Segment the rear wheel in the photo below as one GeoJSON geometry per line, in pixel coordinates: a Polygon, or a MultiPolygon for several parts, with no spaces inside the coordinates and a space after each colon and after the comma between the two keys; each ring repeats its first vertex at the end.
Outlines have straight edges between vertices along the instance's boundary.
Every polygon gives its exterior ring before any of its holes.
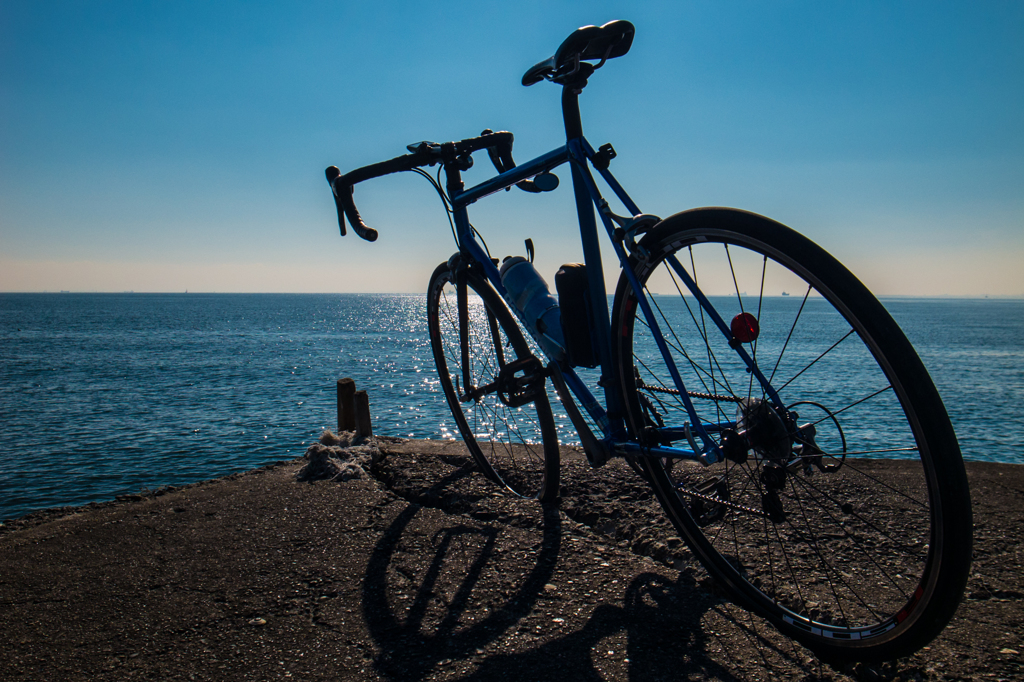
{"type": "MultiPolygon", "coordinates": [[[[869,291],[834,258],[794,231],[760,216],[726,209],[704,209],[678,214],[657,225],[642,241],[632,265],[699,419],[729,458],[707,467],[688,460],[639,457],[666,512],[707,570],[745,605],[770,619],[778,628],[826,657],[842,660],[884,660],[910,654],[935,637],[952,616],[962,596],[971,558],[971,509],[965,473],[956,438],[943,405],[922,363],[898,326],[869,291]],[[686,276],[694,279],[731,334],[729,339],[683,282],[686,276]],[[776,393],[772,396],[729,344],[742,347],[776,393]]],[[[619,282],[613,313],[614,342],[632,436],[650,444],[666,437],[657,425],[676,428],[677,447],[690,448],[682,427],[695,442],[692,420],[625,275],[619,282]]]]}
{"type": "Polygon", "coordinates": [[[429,334],[441,385],[458,428],[472,455],[485,475],[516,495],[548,501],[558,495],[559,457],[556,430],[545,388],[544,367],[532,353],[515,320],[491,285],[467,268],[459,276],[464,279],[460,285],[453,269],[445,262],[434,271],[429,285],[427,307],[429,334]]]}

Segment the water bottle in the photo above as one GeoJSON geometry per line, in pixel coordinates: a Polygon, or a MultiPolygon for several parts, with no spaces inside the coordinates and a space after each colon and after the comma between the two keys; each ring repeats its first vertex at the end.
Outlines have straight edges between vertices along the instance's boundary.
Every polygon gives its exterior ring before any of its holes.
{"type": "Polygon", "coordinates": [[[560,312],[557,299],[549,292],[548,285],[530,262],[522,256],[513,256],[505,259],[499,271],[502,283],[515,307],[521,314],[525,322],[548,356],[557,361],[563,360],[565,356],[565,345],[560,320],[560,312]]]}

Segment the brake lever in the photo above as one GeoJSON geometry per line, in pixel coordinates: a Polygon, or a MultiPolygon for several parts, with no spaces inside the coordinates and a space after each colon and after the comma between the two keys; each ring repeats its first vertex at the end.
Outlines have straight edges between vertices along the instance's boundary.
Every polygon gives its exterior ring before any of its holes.
{"type": "Polygon", "coordinates": [[[345,222],[344,210],[342,205],[337,196],[337,191],[334,185],[334,180],[342,174],[336,166],[330,166],[325,171],[326,178],[332,190],[332,196],[334,197],[338,218],[339,227],[341,236],[346,236],[347,232],[345,222]]]}
{"type": "Polygon", "coordinates": [[[325,173],[332,190],[336,205],[341,235],[346,236],[345,220],[346,216],[355,233],[366,241],[374,242],[378,237],[378,232],[365,224],[355,206],[353,196],[353,184],[343,184],[339,185],[338,180],[343,177],[336,165],[326,168],[325,173]]]}

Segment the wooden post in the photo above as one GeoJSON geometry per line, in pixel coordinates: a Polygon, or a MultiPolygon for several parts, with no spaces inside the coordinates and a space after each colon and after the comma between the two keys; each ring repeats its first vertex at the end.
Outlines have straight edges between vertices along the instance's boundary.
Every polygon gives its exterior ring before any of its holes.
{"type": "Polygon", "coordinates": [[[354,395],[355,415],[355,420],[356,424],[355,429],[357,437],[368,438],[373,435],[371,421],[367,391],[356,391],[354,395]]]}
{"type": "Polygon", "coordinates": [[[338,427],[339,431],[356,431],[356,412],[355,408],[354,395],[356,391],[355,383],[352,378],[345,378],[337,380],[337,411],[338,427]]]}

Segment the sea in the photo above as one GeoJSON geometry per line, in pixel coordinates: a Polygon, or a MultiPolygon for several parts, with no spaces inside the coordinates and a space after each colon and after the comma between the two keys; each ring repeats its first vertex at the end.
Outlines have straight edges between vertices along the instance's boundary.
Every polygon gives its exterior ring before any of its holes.
{"type": "MultiPolygon", "coordinates": [[[[300,457],[325,429],[336,429],[336,380],[347,376],[368,393],[375,434],[447,440],[458,435],[438,383],[430,348],[423,295],[315,294],[53,294],[0,294],[0,520],[16,518],[38,509],[85,504],[171,485],[181,485],[300,457]]],[[[966,459],[1024,464],[1024,301],[1004,299],[891,299],[882,301],[916,347],[945,401],[966,459]]],[[[579,442],[563,415],[558,419],[561,442],[579,442]]]]}

